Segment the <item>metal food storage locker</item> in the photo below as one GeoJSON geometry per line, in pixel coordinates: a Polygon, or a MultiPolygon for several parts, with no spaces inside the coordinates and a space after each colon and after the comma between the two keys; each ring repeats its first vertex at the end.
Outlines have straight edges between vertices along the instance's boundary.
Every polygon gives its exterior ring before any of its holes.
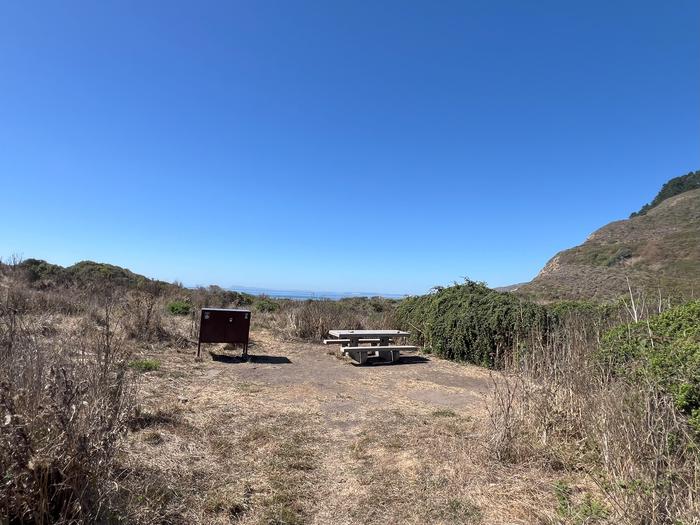
{"type": "Polygon", "coordinates": [[[238,344],[243,346],[243,357],[246,358],[248,349],[251,314],[250,310],[236,309],[212,308],[202,308],[201,313],[197,357],[200,357],[201,343],[223,343],[238,344]]]}

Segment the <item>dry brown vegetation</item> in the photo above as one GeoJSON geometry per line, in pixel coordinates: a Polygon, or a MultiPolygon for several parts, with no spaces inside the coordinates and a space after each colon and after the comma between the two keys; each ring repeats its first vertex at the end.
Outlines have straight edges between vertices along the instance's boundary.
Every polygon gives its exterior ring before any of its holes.
{"type": "Polygon", "coordinates": [[[573,317],[554,338],[534,334],[527,353],[512,354],[505,375],[426,356],[409,355],[399,365],[356,367],[333,356],[317,342],[331,326],[364,328],[394,326],[395,302],[379,300],[257,303],[244,296],[216,288],[190,290],[154,282],[51,285],[29,278],[19,264],[0,266],[0,464],[5,478],[0,490],[0,510],[7,522],[66,522],[298,524],[413,523],[548,523],[698,523],[698,458],[685,424],[663,393],[630,385],[605,373],[590,356],[603,328],[573,317]],[[255,312],[250,361],[242,362],[236,352],[217,344],[203,360],[195,361],[196,316],[167,313],[173,300],[197,306],[248,306],[255,312]]]}
{"type": "Polygon", "coordinates": [[[326,347],[317,344],[280,340],[276,332],[253,331],[252,361],[243,363],[222,345],[212,347],[213,356],[193,365],[191,352],[150,351],[146,354],[161,361],[161,369],[143,375],[142,404],[149,423],[129,434],[129,476],[151,483],[142,502],[144,523],[164,520],[186,523],[414,523],[555,523],[557,501],[553,486],[563,479],[574,487],[583,487],[580,477],[554,469],[537,460],[514,465],[496,459],[491,452],[485,408],[491,386],[488,372],[480,368],[408,355],[404,365],[356,367],[329,354],[326,347]]]}
{"type": "Polygon", "coordinates": [[[677,410],[670,396],[649,380],[630,380],[613,375],[594,355],[605,327],[595,325],[574,314],[556,332],[546,339],[534,333],[526,351],[513,355],[502,378],[494,383],[494,403],[491,408],[492,446],[498,458],[517,463],[535,458],[571,472],[583,474],[595,484],[598,500],[590,499],[576,505],[569,502],[566,488],[560,491],[560,515],[577,523],[586,523],[592,520],[631,524],[700,523],[700,459],[696,439],[686,419],[677,410]]]}
{"type": "Polygon", "coordinates": [[[133,400],[132,384],[128,377],[127,366],[129,354],[116,331],[114,298],[106,297],[96,303],[90,318],[69,318],[46,308],[46,303],[58,303],[62,309],[73,310],[71,306],[51,296],[37,302],[37,295],[23,287],[16,268],[10,266],[3,275],[4,285],[0,308],[0,403],[2,431],[0,435],[0,468],[3,474],[3,483],[0,487],[0,510],[7,521],[21,523],[57,523],[93,520],[109,515],[111,502],[114,495],[115,459],[125,432],[133,400]]]}
{"type": "Polygon", "coordinates": [[[383,298],[344,299],[339,301],[325,300],[296,301],[290,300],[276,301],[276,310],[267,312],[258,311],[253,318],[256,327],[270,329],[283,337],[316,341],[320,341],[327,336],[328,331],[340,326],[350,329],[378,329],[395,325],[394,314],[397,301],[383,298]]]}

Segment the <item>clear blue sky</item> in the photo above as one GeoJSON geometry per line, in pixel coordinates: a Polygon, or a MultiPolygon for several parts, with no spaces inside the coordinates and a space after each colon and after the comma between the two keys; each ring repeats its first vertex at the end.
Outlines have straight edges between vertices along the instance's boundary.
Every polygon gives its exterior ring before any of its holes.
{"type": "Polygon", "coordinates": [[[495,286],[530,280],[556,251],[578,244],[595,228],[624,217],[650,201],[665,180],[700,167],[700,3],[695,0],[535,1],[291,1],[199,2],[84,1],[3,2],[0,8],[0,254],[42,258],[65,266],[86,258],[121,265],[148,276],[190,284],[237,284],[272,288],[415,293],[468,276],[495,286]]]}

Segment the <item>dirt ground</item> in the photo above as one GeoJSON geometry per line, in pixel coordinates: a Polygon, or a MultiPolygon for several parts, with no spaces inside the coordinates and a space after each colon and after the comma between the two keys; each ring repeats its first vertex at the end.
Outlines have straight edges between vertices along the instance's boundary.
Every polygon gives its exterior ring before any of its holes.
{"type": "Polygon", "coordinates": [[[555,523],[556,500],[552,484],[563,476],[537,465],[505,465],[491,458],[487,445],[489,429],[486,405],[493,384],[486,370],[417,354],[406,354],[398,364],[357,366],[334,356],[334,347],[281,340],[265,330],[252,333],[251,360],[242,363],[237,352],[222,352],[223,345],[208,345],[215,355],[204,352],[202,361],[195,361],[194,350],[150,349],[143,356],[160,360],[160,369],[140,375],[141,418],[128,440],[125,453],[129,474],[127,486],[140,486],[138,497],[143,499],[143,521],[178,523],[354,524],[359,523],[555,523]]]}

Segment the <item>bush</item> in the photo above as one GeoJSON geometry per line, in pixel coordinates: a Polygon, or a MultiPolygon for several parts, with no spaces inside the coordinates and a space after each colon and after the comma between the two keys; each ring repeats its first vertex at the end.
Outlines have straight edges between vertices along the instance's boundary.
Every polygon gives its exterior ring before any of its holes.
{"type": "Polygon", "coordinates": [[[327,336],[329,330],[346,328],[351,329],[362,329],[364,326],[361,320],[350,307],[349,303],[343,303],[339,301],[323,300],[309,300],[297,304],[289,316],[290,331],[293,336],[305,339],[319,340],[327,336]]]}
{"type": "Polygon", "coordinates": [[[684,305],[678,306],[647,320],[622,325],[612,329],[604,335],[603,344],[598,354],[599,359],[616,373],[637,382],[644,381],[651,381],[673,396],[677,408],[689,417],[691,423],[697,432],[700,432],[700,301],[693,301],[684,305]]]}
{"type": "Polygon", "coordinates": [[[42,260],[32,259],[26,259],[19,264],[19,266],[25,273],[25,277],[31,284],[41,280],[61,280],[63,273],[63,268],[59,266],[52,264],[42,260]]]}
{"type": "Polygon", "coordinates": [[[130,367],[141,372],[146,372],[158,370],[160,367],[160,361],[153,359],[143,359],[139,360],[136,360],[129,363],[130,367]]]}
{"type": "Polygon", "coordinates": [[[271,299],[265,296],[261,296],[255,303],[255,307],[257,311],[262,312],[273,312],[277,311],[280,307],[278,303],[271,299]]]}
{"type": "Polygon", "coordinates": [[[137,289],[128,292],[125,297],[125,301],[121,305],[125,311],[123,321],[126,334],[131,338],[140,341],[163,341],[170,338],[164,327],[162,322],[161,307],[157,295],[148,290],[137,289]]]}
{"type": "Polygon", "coordinates": [[[193,290],[190,290],[188,294],[191,299],[193,304],[199,308],[204,307],[216,307],[223,308],[230,307],[247,306],[252,305],[256,298],[252,295],[235,291],[226,290],[218,286],[209,286],[207,287],[199,287],[193,290]]]}
{"type": "Polygon", "coordinates": [[[514,295],[493,290],[480,283],[468,281],[463,284],[445,288],[437,288],[429,295],[406,298],[398,304],[396,315],[402,328],[413,332],[414,340],[439,356],[490,367],[499,366],[502,358],[513,350],[521,347],[521,342],[534,330],[544,332],[549,320],[548,311],[543,307],[520,299],[514,295]]]}
{"type": "Polygon", "coordinates": [[[170,313],[174,315],[188,315],[191,311],[191,306],[188,302],[180,300],[176,300],[168,304],[167,308],[170,313]]]}
{"type": "Polygon", "coordinates": [[[604,325],[609,326],[619,324],[620,320],[620,316],[624,309],[624,305],[620,303],[601,303],[590,301],[558,301],[547,305],[547,309],[551,318],[556,320],[557,325],[570,318],[574,318],[592,323],[596,326],[604,325]]]}
{"type": "Polygon", "coordinates": [[[667,199],[687,191],[689,191],[700,188],[700,171],[695,171],[672,179],[665,183],[660,191],[653,200],[652,202],[645,205],[637,212],[631,213],[630,218],[640,215],[644,215],[651,209],[657,206],[662,202],[667,199]]]}
{"type": "Polygon", "coordinates": [[[355,297],[338,300],[314,299],[299,301],[286,299],[268,300],[277,306],[273,312],[266,311],[254,317],[255,327],[272,329],[291,337],[317,341],[326,337],[330,329],[383,329],[396,327],[394,313],[397,301],[390,299],[355,297]]]}

